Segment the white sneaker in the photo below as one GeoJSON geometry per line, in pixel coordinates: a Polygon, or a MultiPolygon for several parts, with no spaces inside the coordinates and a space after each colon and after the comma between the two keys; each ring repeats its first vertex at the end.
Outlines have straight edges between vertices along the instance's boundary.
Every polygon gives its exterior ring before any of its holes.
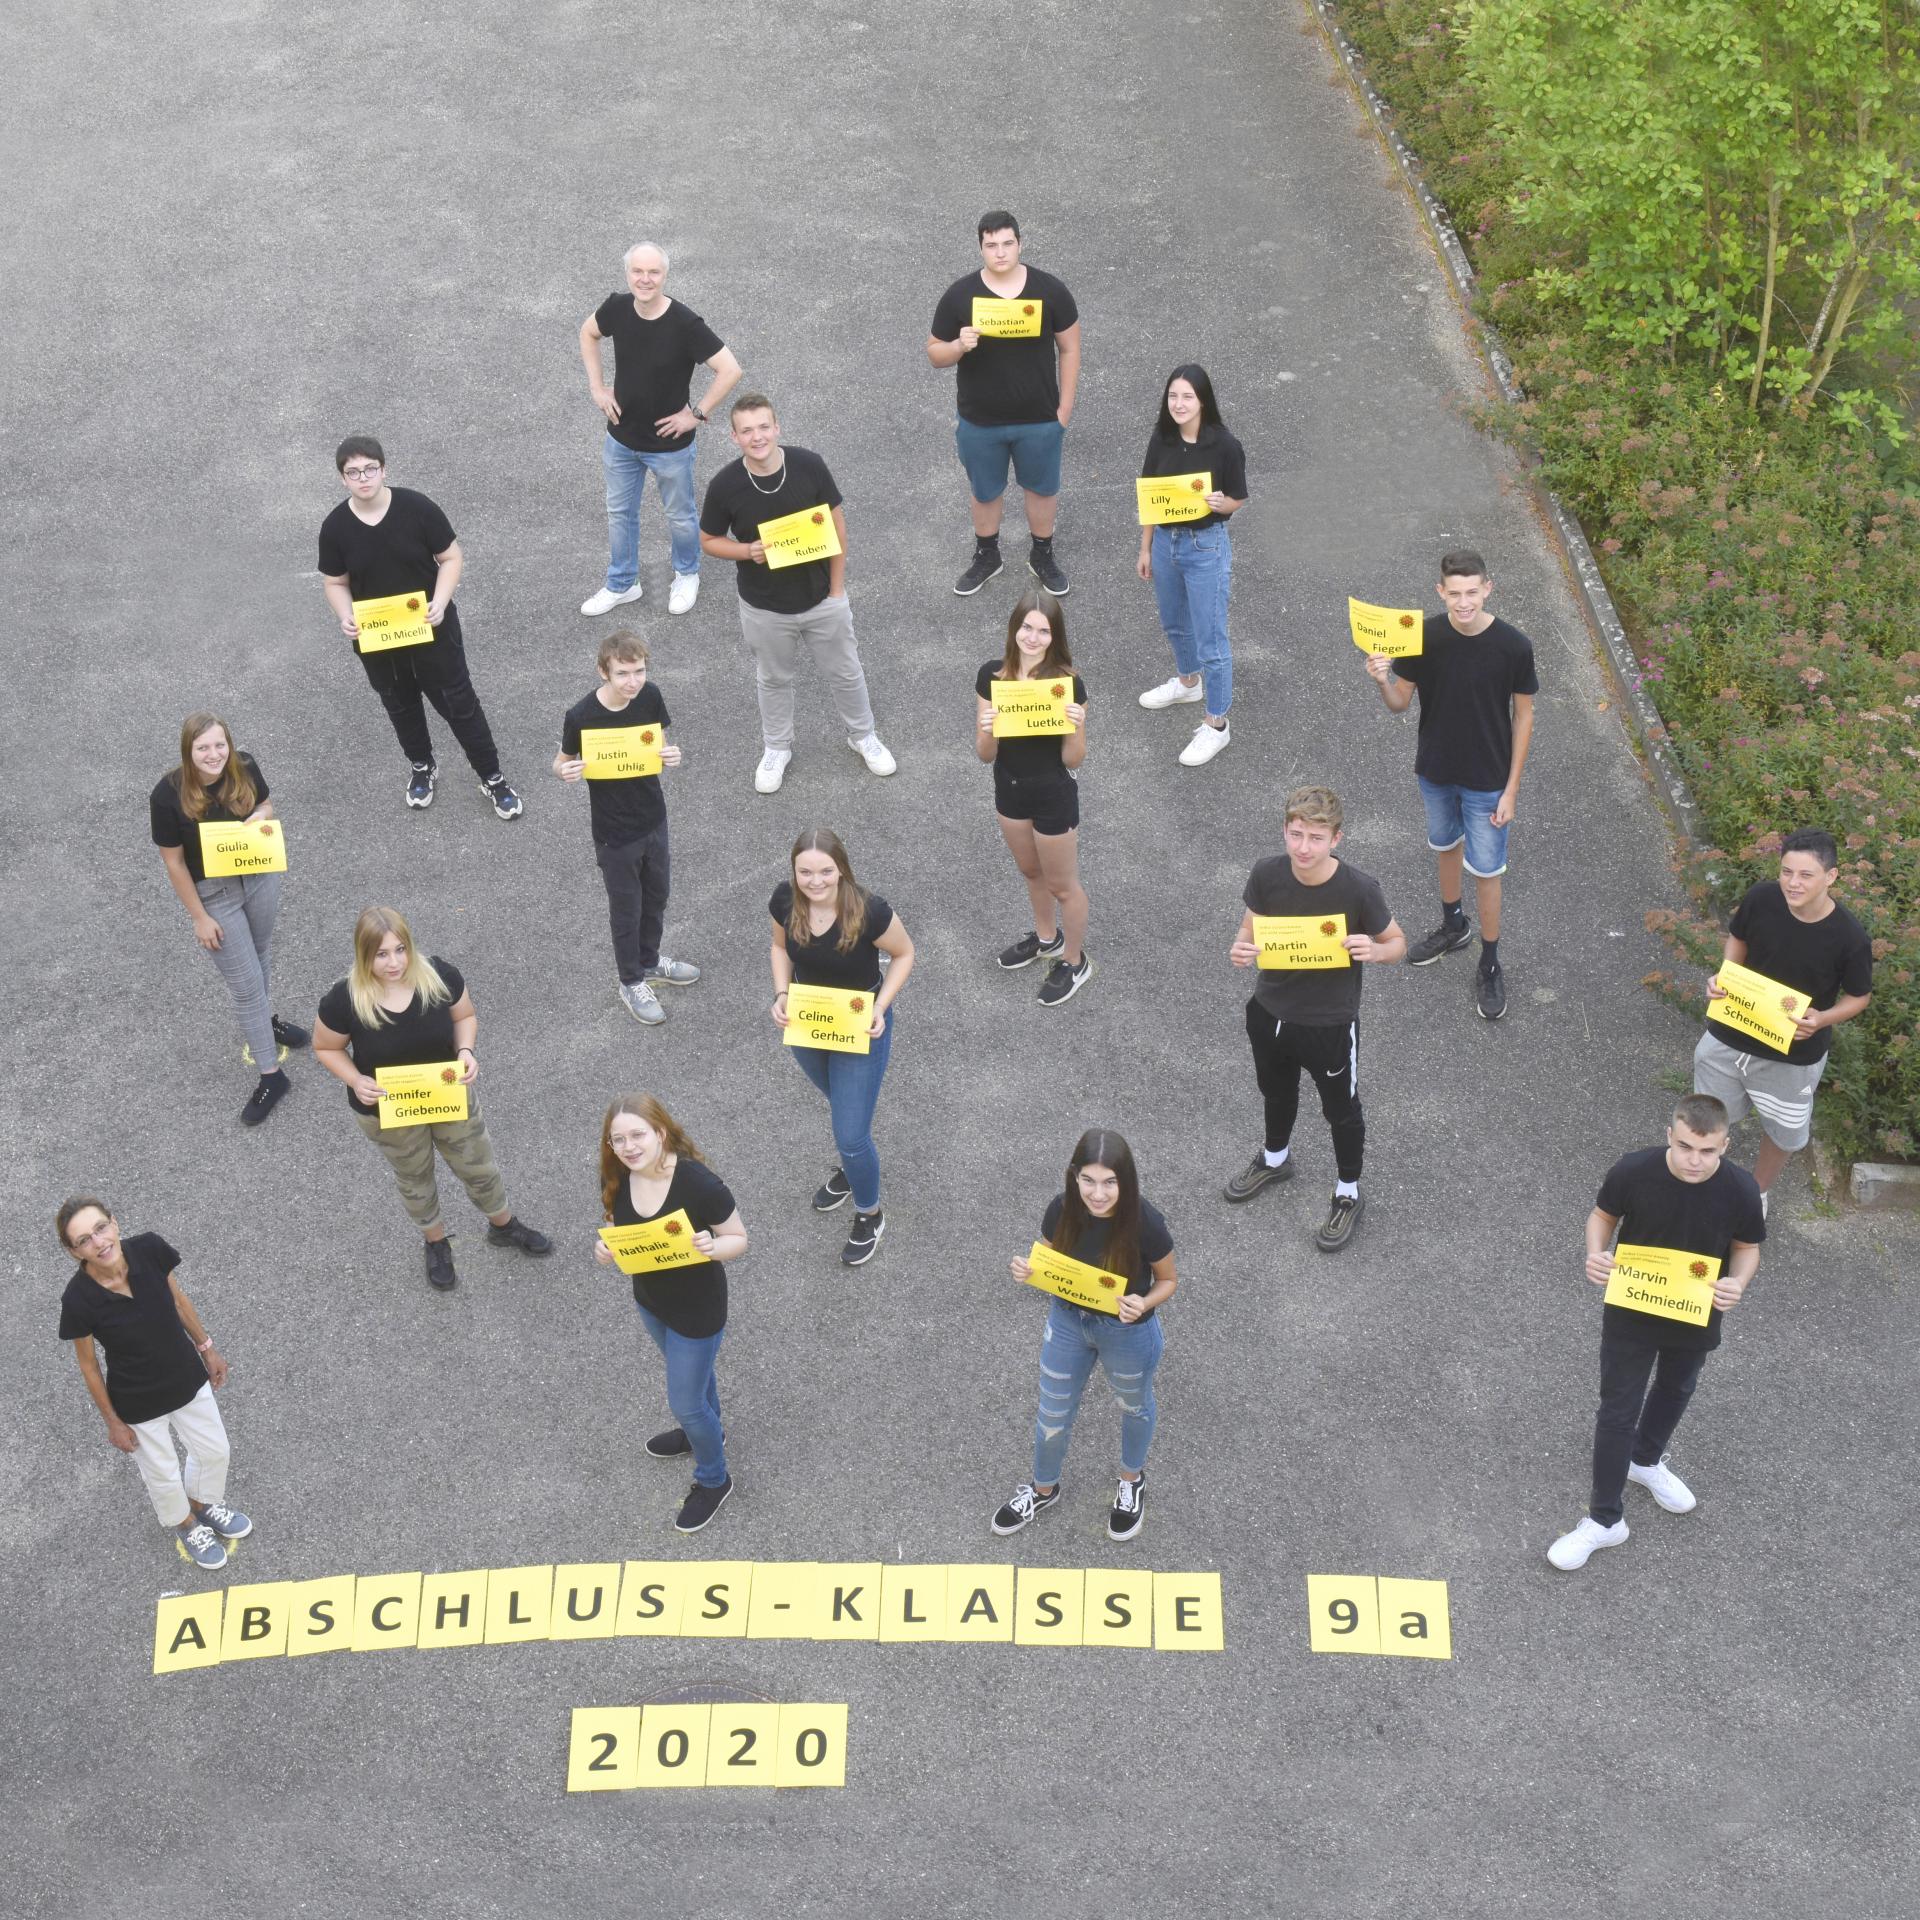
{"type": "Polygon", "coordinates": [[[1631,1462],[1628,1469],[1629,1480],[1647,1489],[1662,1508],[1670,1513],[1684,1513],[1692,1510],[1698,1502],[1690,1488],[1669,1469],[1664,1455],[1659,1462],[1647,1467],[1631,1462]]]}
{"type": "Polygon", "coordinates": [[[689,611],[697,600],[700,584],[699,574],[686,575],[675,573],[669,589],[668,610],[670,614],[680,614],[689,611]]]}
{"type": "Polygon", "coordinates": [[[791,751],[768,749],[754,774],[754,783],[756,791],[763,794],[778,792],[783,782],[785,771],[792,757],[791,751]]]}
{"type": "Polygon", "coordinates": [[[583,615],[596,617],[609,611],[614,607],[640,600],[643,592],[643,584],[637,579],[633,586],[624,592],[616,593],[604,587],[597,590],[582,604],[580,610],[583,615]]]}
{"type": "Polygon", "coordinates": [[[1204,699],[1204,683],[1199,681],[1188,687],[1177,675],[1138,696],[1138,705],[1151,710],[1160,709],[1179,704],[1197,703],[1204,699]]]}
{"type": "Polygon", "coordinates": [[[1573,1529],[1556,1540],[1548,1550],[1547,1559],[1558,1569],[1570,1571],[1583,1567],[1596,1550],[1621,1544],[1629,1538],[1629,1530],[1624,1520],[1604,1527],[1590,1516],[1583,1516],[1573,1529]]]}
{"type": "Polygon", "coordinates": [[[1205,765],[1225,749],[1231,742],[1230,726],[1213,727],[1210,723],[1203,721],[1178,757],[1179,764],[1190,768],[1205,765]]]}
{"type": "Polygon", "coordinates": [[[862,756],[870,772],[881,777],[892,775],[897,769],[896,759],[880,740],[876,733],[870,733],[860,739],[848,741],[850,748],[862,756]]]}
{"type": "Polygon", "coordinates": [[[1770,1190],[1761,1190],[1760,1197],[1763,1222],[1767,1220],[1769,1215],[1770,1190]]]}

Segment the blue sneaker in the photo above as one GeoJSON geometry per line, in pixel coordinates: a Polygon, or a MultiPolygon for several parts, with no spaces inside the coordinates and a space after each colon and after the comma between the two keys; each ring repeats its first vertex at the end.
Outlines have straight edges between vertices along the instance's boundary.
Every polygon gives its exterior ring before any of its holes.
{"type": "Polygon", "coordinates": [[[251,1534],[253,1524],[248,1516],[221,1502],[206,1503],[199,1511],[197,1518],[208,1527],[223,1541],[239,1540],[251,1534]]]}
{"type": "Polygon", "coordinates": [[[228,1559],[226,1550],[210,1526],[194,1517],[176,1528],[176,1543],[181,1556],[203,1570],[218,1570],[226,1566],[228,1559]]]}

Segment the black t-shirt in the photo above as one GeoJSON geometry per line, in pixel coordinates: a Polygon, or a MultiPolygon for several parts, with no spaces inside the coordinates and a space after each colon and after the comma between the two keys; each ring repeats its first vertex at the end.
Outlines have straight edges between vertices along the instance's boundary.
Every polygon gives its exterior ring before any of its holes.
{"type": "MultiPolygon", "coordinates": [[[[1173,1251],[1173,1239],[1162,1213],[1142,1196],[1138,1256],[1131,1271],[1125,1273],[1127,1294],[1144,1297],[1154,1283],[1150,1267],[1173,1251]]],[[[1114,1231],[1112,1222],[1091,1219],[1073,1247],[1065,1249],[1070,1257],[1113,1273],[1123,1271],[1109,1264],[1105,1253],[1114,1231]]],[[[1045,1209],[1039,1238],[1051,1245],[1064,1208],[1064,1197],[1056,1194],[1045,1209]]],[[[1140,1316],[1141,1321],[1154,1317],[1158,1309],[1150,1309],[1140,1316]]]]}
{"type": "MultiPolygon", "coordinates": [[[[642,837],[666,819],[660,779],[657,774],[627,779],[597,779],[585,781],[589,793],[592,837],[597,846],[618,846],[642,837]]],[[[567,710],[562,722],[561,751],[570,758],[581,757],[581,731],[650,725],[664,729],[671,721],[663,697],[650,678],[623,710],[611,711],[600,701],[597,690],[586,695],[567,710]]]]}
{"type": "Polygon", "coordinates": [[[627,448],[645,452],[679,451],[692,444],[693,434],[664,439],[656,430],[654,422],[688,406],[694,368],[718,355],[725,343],[699,315],[676,299],[653,321],[640,318],[631,294],[623,290],[607,297],[593,316],[601,335],[613,341],[615,356],[614,392],[621,418],[608,426],[608,433],[627,448]]]}
{"type": "MultiPolygon", "coordinates": [[[[161,778],[150,793],[150,835],[156,848],[181,848],[189,875],[197,882],[205,879],[199,828],[201,821],[232,822],[245,816],[236,816],[218,797],[218,783],[208,788],[206,806],[199,822],[188,818],[180,805],[180,769],[175,768],[161,778]]],[[[268,799],[270,790],[254,758],[244,750],[237,750],[238,759],[255,784],[255,807],[268,799]]]]}
{"type": "MultiPolygon", "coordinates": [[[[1664,1146],[1623,1156],[1607,1173],[1597,1197],[1597,1208],[1620,1219],[1619,1243],[1667,1248],[1719,1259],[1724,1274],[1734,1241],[1758,1245],[1767,1237],[1759,1190],[1751,1172],[1724,1160],[1709,1181],[1690,1185],[1669,1171],[1664,1146]]],[[[1662,1345],[1708,1351],[1720,1344],[1722,1313],[1714,1307],[1705,1325],[1697,1326],[1631,1308],[1607,1305],[1603,1314],[1606,1331],[1627,1333],[1662,1345]]]]}
{"type": "Polygon", "coordinates": [[[824,934],[796,939],[787,921],[794,899],[790,881],[778,884],[769,902],[769,914],[784,929],[793,978],[798,984],[827,987],[840,990],[877,992],[883,980],[877,942],[892,921],[893,909],[877,894],[867,895],[866,919],[860,936],[851,948],[843,952],[838,945],[840,929],[837,918],[824,934]]]}
{"type": "MultiPolygon", "coordinates": [[[[724,1264],[717,1262],[632,1275],[633,1298],[678,1334],[691,1339],[708,1338],[724,1329],[727,1316],[727,1284],[724,1264]]],[[[702,1163],[682,1156],[677,1162],[662,1204],[653,1214],[641,1215],[633,1203],[630,1180],[622,1181],[614,1196],[614,1226],[644,1225],[684,1208],[696,1231],[713,1229],[732,1216],[737,1205],[728,1187],[702,1163]]]]}
{"type": "Polygon", "coordinates": [[[128,1266],[129,1298],[103,1287],[81,1266],[75,1272],[63,1292],[58,1337],[68,1342],[93,1337],[105,1352],[108,1399],[116,1414],[129,1424],[157,1419],[188,1404],[208,1382],[208,1373],[179,1315],[168,1280],[182,1257],[159,1234],[145,1233],[124,1239],[121,1250],[128,1266]]]}
{"type": "MultiPolygon", "coordinates": [[[[843,498],[823,458],[807,449],[784,448],[784,467],[771,493],[767,479],[750,474],[743,459],[735,459],[712,476],[702,507],[699,526],[708,534],[751,543],[764,523],[811,508],[831,509],[840,506],[843,498]]],[[[749,561],[736,562],[738,593],[749,605],[773,612],[798,613],[813,608],[829,595],[830,561],[820,560],[777,569],[749,561]]]]}
{"type": "MultiPolygon", "coordinates": [[[[1256,915],[1299,916],[1345,914],[1348,934],[1361,933],[1378,938],[1393,919],[1377,880],[1344,862],[1338,862],[1331,878],[1316,887],[1303,884],[1294,875],[1290,858],[1283,854],[1257,862],[1243,891],[1243,904],[1256,915]]],[[[1256,976],[1254,999],[1277,1019],[1304,1025],[1343,1026],[1358,1017],[1365,969],[1357,963],[1346,968],[1259,971],[1256,976]]]]}
{"type": "MultiPolygon", "coordinates": [[[[430,596],[439,572],[435,555],[446,552],[456,541],[455,529],[441,508],[423,493],[397,486],[390,488],[389,508],[376,525],[369,525],[354,512],[350,501],[342,500],[327,516],[319,533],[319,569],[324,575],[348,577],[352,599],[367,600],[415,591],[430,596]]],[[[405,659],[414,664],[439,653],[444,643],[460,644],[461,634],[456,607],[450,601],[432,643],[363,657],[370,669],[405,659]]]]}
{"type": "MultiPolygon", "coordinates": [[[[1193,473],[1211,473],[1214,489],[1232,499],[1244,501],[1248,496],[1244,451],[1237,437],[1219,424],[1204,423],[1191,446],[1176,432],[1172,438],[1164,438],[1157,427],[1150,437],[1141,470],[1141,477],[1154,478],[1193,473]]],[[[1225,516],[1210,512],[1200,519],[1178,523],[1182,529],[1191,530],[1225,523],[1225,516]]]]}
{"type": "MultiPolygon", "coordinates": [[[[1872,987],[1872,944],[1856,919],[1836,902],[1827,917],[1809,924],[1793,916],[1777,880],[1752,886],[1734,911],[1728,931],[1747,945],[1747,967],[1808,995],[1815,1011],[1830,1009],[1842,994],[1867,995],[1872,987]]],[[[1809,1038],[1795,1041],[1785,1058],[1794,1064],[1810,1064],[1828,1055],[1834,1030],[1825,1027],[1809,1038]]],[[[1708,1013],[1708,1025],[1723,1043],[1741,1052],[1775,1057],[1769,1047],[1738,1030],[1723,1026],[1708,1013]]]]}
{"type": "MultiPolygon", "coordinates": [[[[424,1007],[417,992],[404,1010],[389,1015],[387,1024],[371,1028],[361,1025],[355,1013],[346,978],[335,983],[321,1000],[318,1019],[331,1030],[348,1036],[347,1052],[362,1075],[372,1078],[379,1067],[422,1065],[450,1061],[456,1057],[452,1010],[466,991],[461,970],[435,955],[431,961],[449,989],[449,999],[433,1007],[424,1007]]],[[[378,1107],[364,1103],[349,1089],[350,1104],[357,1113],[374,1116],[378,1107]]]]}
{"type": "MultiPolygon", "coordinates": [[[[1063,763],[1063,747],[1068,736],[1011,736],[997,741],[994,765],[997,786],[1002,779],[1041,782],[1074,777],[1063,763]]],[[[991,700],[991,682],[1005,676],[1003,655],[983,663],[976,677],[976,693],[980,698],[991,700]]],[[[1072,699],[1083,706],[1087,697],[1085,684],[1077,672],[1072,675],[1072,699]]]]}
{"type": "Polygon", "coordinates": [[[1482,792],[1504,791],[1511,771],[1513,732],[1511,698],[1539,692],[1531,641],[1497,616],[1480,635],[1463,635],[1443,612],[1426,614],[1421,655],[1393,661],[1394,676],[1418,688],[1419,708],[1416,773],[1433,783],[1482,792]]]}
{"type": "Polygon", "coordinates": [[[1060,403],[1055,335],[1078,324],[1077,304],[1063,282],[1051,274],[1029,267],[1019,295],[997,296],[978,269],[954,282],[938,300],[931,328],[933,338],[956,342],[962,328],[971,325],[975,297],[1033,300],[1041,303],[1041,330],[1036,337],[1014,339],[984,338],[957,362],[957,409],[961,419],[982,426],[1030,424],[1056,420],[1060,403]]]}

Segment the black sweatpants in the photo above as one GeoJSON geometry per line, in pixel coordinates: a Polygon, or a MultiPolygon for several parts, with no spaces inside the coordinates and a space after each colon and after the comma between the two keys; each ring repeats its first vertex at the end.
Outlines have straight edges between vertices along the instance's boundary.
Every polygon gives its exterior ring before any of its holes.
{"type": "Polygon", "coordinates": [[[610,925],[618,975],[623,985],[641,982],[648,969],[658,964],[670,879],[668,824],[664,817],[658,825],[636,839],[613,846],[596,846],[596,856],[608,894],[610,925]]]}
{"type": "Polygon", "coordinates": [[[403,751],[412,765],[434,764],[435,755],[424,706],[429,701],[449,726],[478,776],[484,781],[501,770],[494,738],[470,677],[460,637],[443,634],[431,647],[417,650],[429,657],[415,661],[407,650],[364,657],[368,677],[382,701],[403,751]]]}
{"type": "Polygon", "coordinates": [[[1594,1433],[1590,1514],[1599,1524],[1610,1526],[1621,1519],[1629,1462],[1648,1467],[1660,1461],[1693,1394],[1708,1350],[1664,1344],[1637,1329],[1619,1329],[1603,1320],[1600,1398],[1594,1433]]]}
{"type": "Polygon", "coordinates": [[[1299,1075],[1303,1069],[1312,1075],[1332,1134],[1338,1178],[1358,1182],[1362,1169],[1365,1137],[1364,1118],[1357,1090],[1358,1020],[1337,1026],[1319,1026],[1279,1021],[1255,999],[1249,999],[1245,1019],[1259,1087],[1265,1102],[1265,1147],[1275,1153],[1289,1145],[1299,1106],[1299,1075]]]}

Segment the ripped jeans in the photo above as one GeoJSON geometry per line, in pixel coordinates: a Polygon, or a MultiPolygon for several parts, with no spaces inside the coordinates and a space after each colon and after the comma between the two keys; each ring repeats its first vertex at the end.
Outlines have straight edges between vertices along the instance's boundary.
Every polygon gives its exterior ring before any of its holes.
{"type": "Polygon", "coordinates": [[[1121,1465],[1129,1474],[1143,1471],[1158,1417],[1152,1382],[1163,1352],[1164,1336],[1158,1314],[1127,1326],[1111,1315],[1080,1309],[1056,1299],[1051,1305],[1043,1337],[1032,1478],[1036,1487],[1051,1487],[1059,1482],[1074,1419],[1097,1358],[1122,1410],[1121,1465]]]}

